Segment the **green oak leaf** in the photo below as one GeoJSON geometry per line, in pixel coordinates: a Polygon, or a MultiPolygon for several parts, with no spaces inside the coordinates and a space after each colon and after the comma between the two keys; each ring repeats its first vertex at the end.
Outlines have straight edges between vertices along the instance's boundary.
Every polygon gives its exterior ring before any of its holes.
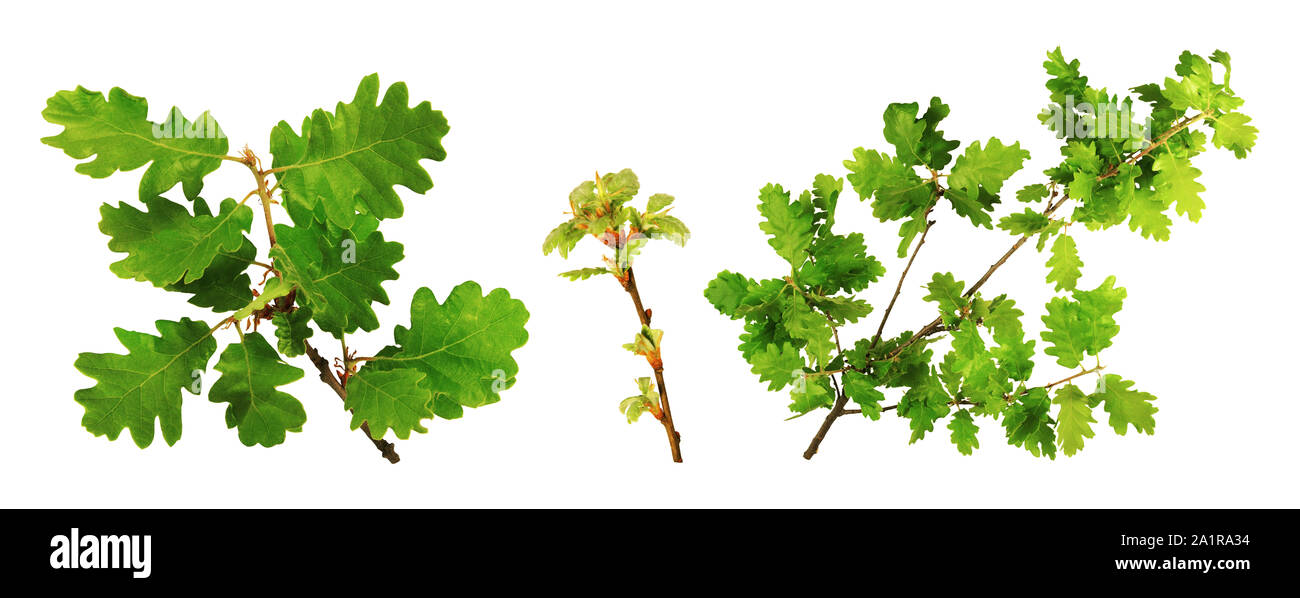
{"type": "Polygon", "coordinates": [[[1154,395],[1131,389],[1134,383],[1114,374],[1107,374],[1101,389],[1091,397],[1095,400],[1100,400],[1104,405],[1104,409],[1109,415],[1109,425],[1120,435],[1125,435],[1130,425],[1139,433],[1154,434],[1155,421],[1153,416],[1158,410],[1151,402],[1157,399],[1154,395]]]}
{"type": "Polygon", "coordinates": [[[1031,388],[1020,394],[1017,401],[1008,406],[1004,412],[1003,425],[1006,430],[1009,444],[1022,447],[1029,451],[1035,456],[1046,456],[1054,460],[1056,452],[1055,430],[1052,426],[1053,422],[1049,412],[1051,403],[1046,391],[1041,388],[1031,388]]]}
{"type": "Polygon", "coordinates": [[[284,363],[276,352],[258,332],[242,334],[241,342],[229,345],[222,353],[215,367],[222,375],[209,391],[209,401],[216,403],[230,403],[225,414],[228,427],[237,428],[240,441],[246,446],[260,445],[270,447],[283,443],[288,432],[300,432],[306,420],[305,410],[297,399],[277,388],[303,378],[303,370],[284,363]]]}
{"type": "Polygon", "coordinates": [[[821,294],[830,294],[840,291],[852,293],[864,289],[885,274],[885,267],[873,256],[867,255],[863,235],[855,232],[845,236],[830,234],[817,237],[809,248],[813,259],[799,268],[798,279],[809,287],[818,288],[821,294]]]}
{"type": "Polygon", "coordinates": [[[937,303],[945,325],[951,325],[961,318],[963,310],[969,303],[963,295],[964,281],[956,281],[952,273],[937,273],[933,274],[931,282],[926,284],[926,288],[929,292],[923,300],[937,303]]]}
{"type": "Polygon", "coordinates": [[[848,297],[830,296],[812,296],[807,299],[811,305],[832,320],[835,326],[841,326],[847,323],[855,322],[869,315],[873,310],[872,306],[863,300],[848,297]]]}
{"type": "Polygon", "coordinates": [[[174,283],[189,284],[201,279],[209,266],[221,255],[229,255],[240,250],[247,241],[243,234],[250,229],[253,218],[252,210],[229,198],[222,202],[219,213],[214,216],[206,213],[206,205],[196,198],[196,215],[191,215],[187,208],[161,197],[152,197],[144,200],[148,212],[143,212],[124,202],[115,207],[107,204],[101,206],[100,231],[110,236],[109,247],[111,251],[128,254],[125,258],[111,265],[110,270],[119,277],[149,282],[158,287],[165,287],[174,283]]]}
{"type": "Polygon", "coordinates": [[[814,208],[814,224],[818,238],[830,236],[834,221],[834,216],[838,203],[839,196],[842,192],[844,180],[825,174],[819,174],[814,179],[813,189],[807,193],[811,193],[811,202],[814,208]]]}
{"type": "Polygon", "coordinates": [[[897,160],[873,150],[858,148],[853,152],[853,160],[845,160],[843,165],[851,171],[847,178],[863,202],[871,198],[873,215],[883,222],[908,218],[929,206],[933,200],[934,185],[918,176],[912,167],[903,160],[897,160]]]}
{"type": "Polygon", "coordinates": [[[574,221],[570,220],[559,225],[548,234],[543,243],[543,254],[548,255],[553,251],[558,250],[561,258],[567,258],[569,252],[573,250],[577,243],[587,234],[585,230],[579,229],[574,221]]]}
{"type": "Polygon", "coordinates": [[[1025,341],[1023,327],[1020,319],[1025,313],[1015,307],[1015,300],[1005,299],[999,303],[982,322],[992,330],[993,340],[999,344],[990,351],[1009,379],[1019,381],[1027,381],[1032,373],[1034,351],[1036,340],[1025,341]]]}
{"type": "Polygon", "coordinates": [[[708,285],[705,290],[704,295],[719,312],[734,319],[741,317],[738,311],[745,299],[751,287],[755,285],[754,281],[741,274],[729,271],[722,271],[708,285]]]}
{"type": "Polygon", "coordinates": [[[653,329],[647,326],[643,325],[634,338],[633,342],[624,344],[623,348],[635,354],[649,357],[658,352],[661,344],[664,331],[659,329],[653,329]]]}
{"type": "Polygon", "coordinates": [[[305,342],[314,334],[314,330],[309,326],[313,316],[310,308],[300,307],[288,312],[278,311],[272,316],[272,324],[276,327],[277,347],[280,353],[288,357],[295,357],[305,353],[305,342]]]}
{"type": "Polygon", "coordinates": [[[1058,444],[1066,456],[1072,456],[1084,448],[1084,438],[1092,438],[1094,434],[1090,425],[1097,422],[1092,416],[1092,410],[1087,398],[1081,390],[1072,384],[1067,384],[1057,391],[1053,402],[1060,406],[1057,418],[1056,434],[1058,444]]]}
{"type": "Polygon", "coordinates": [[[586,279],[603,274],[613,274],[608,268],[581,268],[583,269],[574,270],[561,273],[558,275],[573,281],[586,280],[586,279]]]}
{"type": "Polygon", "coordinates": [[[825,316],[816,312],[808,304],[803,297],[800,296],[788,303],[782,315],[786,329],[792,337],[805,342],[805,349],[813,362],[823,366],[828,363],[835,346],[832,338],[833,332],[829,322],[825,316]]]}
{"type": "Polygon", "coordinates": [[[619,409],[626,417],[629,424],[636,422],[645,412],[653,413],[659,402],[660,395],[654,388],[655,381],[649,377],[640,377],[635,380],[641,393],[624,399],[620,402],[619,409]]]}
{"type": "Polygon", "coordinates": [[[926,160],[926,154],[922,142],[927,123],[918,117],[919,105],[914,103],[893,103],[888,105],[883,116],[885,124],[883,132],[885,140],[896,147],[898,159],[909,166],[924,164],[926,160]]]}
{"type": "Polygon", "coordinates": [[[76,391],[74,399],[86,409],[81,424],[92,434],[115,440],[124,428],[129,429],[133,440],[140,448],[148,447],[154,439],[156,419],[168,445],[174,445],[181,437],[181,388],[198,395],[198,374],[203,372],[216,347],[210,328],[202,322],[183,318],[179,321],[158,320],[156,324],[159,336],[115,328],[116,337],[128,351],[127,355],[81,353],[74,364],[78,371],[96,380],[96,386],[76,391]]]}
{"type": "Polygon", "coordinates": [[[42,115],[46,121],[65,127],[58,135],[43,138],[42,142],[60,149],[75,159],[96,158],[76,165],[76,171],[94,178],[104,178],[118,171],[128,171],[150,163],[139,184],[139,199],[144,200],[160,195],[180,183],[187,198],[196,199],[202,190],[204,177],[219,167],[228,150],[228,141],[214,119],[206,111],[194,122],[186,120],[178,108],[173,108],[163,123],[155,124],[148,120],[148,103],[144,98],[131,95],[120,88],[112,88],[106,100],[103,94],[79,87],[75,90],[61,91],[49,98],[42,115]]]}
{"type": "Polygon", "coordinates": [[[674,216],[663,214],[647,214],[642,220],[643,234],[651,239],[662,239],[672,242],[680,247],[684,247],[690,236],[689,228],[679,219],[674,216]]]}
{"type": "Polygon", "coordinates": [[[1050,219],[1038,212],[1028,208],[1022,213],[1012,214],[1002,218],[998,224],[998,228],[1005,230],[1015,236],[1031,235],[1039,233],[1049,227],[1051,223],[1050,219]]]}
{"type": "Polygon", "coordinates": [[[399,243],[385,241],[382,234],[374,229],[378,221],[362,217],[354,230],[339,229],[328,223],[314,221],[305,226],[275,225],[277,243],[271,250],[270,255],[286,281],[298,288],[298,302],[312,310],[314,320],[321,329],[337,337],[358,330],[373,331],[380,325],[370,303],[388,304],[389,299],[382,287],[382,282],[397,279],[398,275],[392,266],[403,258],[403,246],[399,243]]]}
{"type": "Polygon", "coordinates": [[[855,371],[845,371],[842,376],[843,390],[845,395],[860,407],[863,415],[874,420],[879,420],[882,413],[881,402],[885,400],[885,396],[878,388],[879,384],[874,378],[855,371]]]}
{"type": "Polygon", "coordinates": [[[925,434],[934,430],[933,422],[949,414],[951,397],[945,391],[938,377],[931,375],[926,375],[904,393],[899,402],[896,410],[899,416],[909,419],[912,432],[909,444],[924,438],[925,434]]]}
{"type": "Polygon", "coordinates": [[[354,430],[367,422],[372,438],[381,439],[390,428],[399,439],[407,439],[412,431],[423,433],[427,432],[421,421],[434,418],[433,393],[424,382],[426,374],[414,368],[404,367],[388,370],[367,367],[362,368],[348,380],[345,408],[352,412],[350,427],[354,430]]]}
{"type": "Polygon", "coordinates": [[[1200,219],[1205,203],[1199,196],[1200,192],[1205,191],[1205,187],[1194,179],[1201,175],[1201,171],[1191,166],[1190,158],[1176,156],[1171,152],[1162,152],[1155,158],[1154,167],[1156,174],[1154,181],[1157,197],[1164,205],[1173,204],[1178,214],[1185,215],[1194,223],[1200,219]]]}
{"type": "Polygon", "coordinates": [[[834,401],[834,395],[825,376],[805,380],[803,384],[794,384],[790,393],[791,403],[788,408],[793,412],[804,414],[818,408],[830,407],[834,401]]]}
{"type": "Polygon", "coordinates": [[[646,210],[650,213],[659,212],[670,206],[674,202],[675,198],[673,196],[666,194],[658,193],[650,196],[647,201],[647,206],[646,210]]]}
{"type": "Polygon", "coordinates": [[[1242,159],[1246,158],[1249,151],[1254,147],[1258,133],[1258,128],[1248,124],[1252,118],[1236,111],[1218,116],[1211,124],[1215,131],[1212,141],[1216,148],[1226,148],[1232,151],[1237,158],[1242,159]]]}
{"type": "Polygon", "coordinates": [[[1029,159],[1029,152],[1020,148],[1018,142],[1011,145],[1004,145],[998,138],[991,138],[983,148],[978,141],[967,147],[966,151],[957,159],[947,181],[951,188],[962,189],[972,192],[978,187],[982,187],[995,195],[999,193],[1005,181],[1013,174],[1021,169],[1025,160],[1029,159]]]}
{"type": "Polygon", "coordinates": [[[1081,269],[1084,264],[1078,256],[1077,246],[1073,238],[1065,234],[1059,234],[1051,248],[1051,256],[1046,263],[1050,270],[1046,279],[1048,283],[1055,283],[1055,290],[1074,290],[1078,279],[1081,277],[1081,269]]]}
{"type": "Polygon", "coordinates": [[[411,328],[397,326],[394,333],[396,349],[376,357],[362,371],[378,364],[381,369],[411,368],[428,376],[420,385],[435,394],[435,412],[437,398],[444,397],[456,405],[475,408],[500,401],[499,392],[513,385],[519,368],[510,353],[524,345],[528,338],[524,325],[530,317],[522,302],[512,298],[505,289],[496,289],[484,296],[478,283],[470,281],[454,287],[442,304],[429,288],[418,289],[411,302],[411,328]]]}
{"type": "Polygon", "coordinates": [[[1051,345],[1044,352],[1057,358],[1057,362],[1064,367],[1073,368],[1079,366],[1085,353],[1094,356],[1110,345],[1119,328],[1113,317],[1121,308],[1126,295],[1126,289],[1114,287],[1115,277],[1111,276],[1095,289],[1090,291],[1074,290],[1074,301],[1061,297],[1053,298],[1047,305],[1047,314],[1041,318],[1047,328],[1040,336],[1051,345]]]}
{"type": "Polygon", "coordinates": [[[424,101],[411,109],[405,83],[395,83],[388,88],[381,103],[377,103],[379,84],[378,76],[373,74],[362,79],[351,104],[339,103],[333,113],[318,109],[302,122],[301,135],[283,120],[271,132],[270,144],[276,176],[286,197],[312,208],[320,205],[331,223],[343,228],[351,228],[359,212],[380,219],[400,217],[404,206],[393,188],[398,184],[421,194],[432,188],[432,179],[419,162],[426,159],[441,161],[447,156],[441,142],[449,129],[445,117],[424,101]]]}
{"type": "Polygon", "coordinates": [[[954,210],[958,215],[969,219],[974,225],[992,229],[992,219],[990,214],[1000,200],[986,189],[982,187],[974,188],[958,188],[948,189],[943,196],[948,199],[954,210]]]}
{"type": "Polygon", "coordinates": [[[769,382],[768,391],[779,391],[788,384],[794,384],[804,370],[803,360],[798,349],[788,343],[784,343],[779,346],[775,343],[766,345],[765,349],[755,352],[748,361],[752,364],[752,372],[760,377],[760,382],[769,382]]]}
{"type": "Polygon", "coordinates": [[[211,309],[216,312],[226,312],[233,311],[247,304],[252,298],[251,279],[245,271],[255,259],[257,250],[254,244],[245,237],[244,241],[235,252],[219,252],[199,279],[188,283],[174,283],[164,288],[169,291],[191,294],[189,302],[197,306],[211,309]]]}
{"type": "Polygon", "coordinates": [[[798,201],[790,203],[790,194],[779,185],[769,184],[760,191],[760,202],[758,207],[763,219],[760,223],[760,229],[772,237],[767,241],[779,255],[796,268],[805,261],[807,252],[813,240],[813,209],[811,204],[798,201]]]}
{"type": "Polygon", "coordinates": [[[1016,197],[1018,201],[1026,203],[1033,203],[1049,197],[1050,192],[1047,186],[1043,184],[1031,184],[1021,189],[1016,192],[1016,197]]]}
{"type": "Polygon", "coordinates": [[[1064,58],[1060,47],[1047,53],[1047,59],[1043,64],[1044,68],[1051,77],[1046,84],[1047,89],[1051,92],[1051,100],[1059,105],[1066,102],[1067,97],[1073,96],[1078,102],[1082,99],[1087,88],[1087,76],[1082,76],[1079,67],[1080,63],[1077,59],[1068,61],[1064,58]]]}
{"type": "Polygon", "coordinates": [[[959,409],[954,415],[947,426],[951,433],[951,440],[962,455],[972,455],[974,450],[979,447],[977,435],[979,428],[974,422],[971,412],[965,409],[959,409]]]}
{"type": "Polygon", "coordinates": [[[1170,227],[1173,221],[1164,213],[1170,205],[1165,203],[1159,198],[1154,190],[1144,188],[1136,190],[1133,198],[1128,207],[1129,217],[1129,227],[1132,232],[1141,229],[1141,235],[1145,238],[1153,238],[1157,241],[1167,241],[1170,237],[1170,227]]]}

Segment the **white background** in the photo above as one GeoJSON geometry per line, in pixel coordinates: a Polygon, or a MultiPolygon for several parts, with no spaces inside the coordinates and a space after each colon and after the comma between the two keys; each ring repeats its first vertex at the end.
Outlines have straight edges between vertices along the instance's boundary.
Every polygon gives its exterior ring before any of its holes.
{"type": "MultiPolygon", "coordinates": [[[[1080,506],[1298,506],[1296,491],[1295,279],[1297,205],[1291,152],[1295,16],[1286,3],[1134,3],[1095,12],[1050,3],[885,5],[656,2],[634,7],[610,3],[407,5],[370,2],[154,5],[23,3],[5,9],[2,160],[5,202],[0,506],[576,506],[1080,506]],[[800,458],[822,415],[786,422],[788,397],[761,386],[735,348],[742,324],[717,315],[701,292],[722,268],[766,278],[783,267],[757,226],[756,192],[770,181],[801,191],[822,171],[842,177],[853,147],[883,148],[881,113],[888,102],[943,98],[953,109],[943,128],[951,139],[1020,141],[1034,156],[1008,189],[1043,180],[1039,172],[1057,162],[1057,142],[1034,118],[1047,101],[1042,55],[1059,44],[1081,63],[1092,84],[1115,91],[1170,76],[1181,50],[1232,52],[1233,84],[1262,134],[1249,160],[1216,149],[1196,159],[1209,208],[1198,225],[1179,218],[1167,243],[1144,240],[1124,227],[1078,235],[1087,289],[1113,273],[1129,291],[1115,345],[1101,356],[1109,369],[1159,397],[1156,434],[1117,437],[1102,420],[1081,456],[1048,461],[1006,444],[1000,424],[986,420],[976,456],[961,457],[942,431],[910,447],[905,420],[842,418],[812,463],[800,458]],[[73,172],[74,161],[38,140],[60,130],[39,118],[46,97],[79,84],[103,92],[116,85],[149,99],[154,121],[176,104],[190,116],[211,108],[236,150],[245,143],[267,159],[268,131],[282,118],[296,125],[313,109],[351,100],[358,79],[377,70],[383,86],[404,79],[415,101],[428,99],[450,119],[446,162],[425,162],[436,185],[425,197],[401,189],[407,216],[384,224],[386,237],[406,244],[400,280],[386,285],[392,303],[378,308],[383,329],[350,339],[364,353],[390,343],[392,325],[407,323],[410,295],[427,284],[441,297],[464,279],[511,290],[532,312],[517,385],[501,401],[396,444],[404,460],[394,467],[381,460],[302,357],[292,361],[309,375],[288,388],[308,409],[306,429],[275,449],[245,448],[223,422],[223,406],[185,394],[183,439],[138,450],[125,432],[116,443],[85,433],[73,392],[94,383],[71,367],[78,352],[121,352],[112,327],[152,332],[154,319],[216,318],[175,295],[113,276],[97,209],[102,202],[134,201],[141,169],[97,181],[73,172]],[[665,337],[666,374],[687,463],[671,464],[662,429],[650,420],[628,426],[616,408],[646,364],[620,347],[637,328],[628,296],[609,278],[571,284],[554,274],[598,262],[593,242],[566,261],[540,253],[541,240],[564,216],[569,189],[593,174],[634,167],[646,193],[669,192],[694,235],[687,248],[653,245],[636,268],[644,297],[665,337]]],[[[933,317],[919,285],[939,270],[973,282],[1013,240],[1004,231],[976,230],[943,208],[887,330],[893,335],[933,317]]],[[[841,201],[836,230],[859,230],[891,271],[862,296],[880,307],[850,338],[872,332],[901,270],[895,224],[880,224],[850,191],[841,201]]],[[[1009,292],[1025,311],[1030,335],[1041,330],[1046,255],[1025,249],[994,275],[987,293],[1009,292]]],[[[230,163],[207,179],[207,198],[243,197],[252,179],[230,163]]],[[[1043,383],[1069,374],[1040,354],[1033,382],[1043,383]]]]}

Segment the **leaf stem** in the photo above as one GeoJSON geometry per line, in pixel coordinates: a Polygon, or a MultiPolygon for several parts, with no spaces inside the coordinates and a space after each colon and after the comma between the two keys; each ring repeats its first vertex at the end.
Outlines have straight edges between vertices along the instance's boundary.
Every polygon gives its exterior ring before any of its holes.
{"type": "Polygon", "coordinates": [[[265,176],[267,173],[258,169],[256,165],[245,161],[246,166],[250,169],[256,180],[257,184],[257,188],[256,192],[261,200],[266,228],[269,241],[272,246],[276,245],[276,238],[272,219],[270,194],[267,187],[265,176]]]}

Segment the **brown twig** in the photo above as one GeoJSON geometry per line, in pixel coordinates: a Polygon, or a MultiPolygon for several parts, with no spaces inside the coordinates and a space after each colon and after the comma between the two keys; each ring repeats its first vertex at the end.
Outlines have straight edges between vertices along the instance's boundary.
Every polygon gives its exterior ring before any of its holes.
{"type": "MultiPolygon", "coordinates": [[[[346,401],[347,394],[345,388],[335,377],[330,368],[330,363],[305,339],[303,343],[305,352],[319,372],[321,381],[328,385],[338,395],[340,399],[346,401]]],[[[382,439],[376,439],[372,436],[367,422],[363,422],[360,427],[366,436],[389,462],[395,464],[399,462],[400,458],[396,452],[394,444],[382,439]]]]}
{"type": "MultiPolygon", "coordinates": [[[[667,434],[673,461],[679,463],[683,462],[680,447],[680,434],[676,431],[673,421],[664,379],[662,363],[653,369],[660,397],[660,407],[662,416],[659,420],[664,427],[667,434]]],[[[650,312],[644,308],[636,283],[634,274],[630,265],[626,271],[626,276],[623,283],[624,288],[632,298],[641,325],[650,327],[650,312]]]]}
{"type": "MultiPolygon", "coordinates": [[[[922,218],[926,220],[926,225],[917,244],[914,248],[907,263],[871,343],[870,349],[874,349],[881,337],[884,327],[901,292],[905,280],[920,249],[924,245],[928,232],[935,222],[928,217],[936,204],[932,203],[926,210],[922,218]]],[[[849,398],[842,392],[838,392],[836,401],[802,456],[809,461],[817,452],[826,435],[836,420],[846,412],[845,408],[849,398]]],[[[935,199],[942,193],[936,181],[935,199]]],[[[855,369],[850,365],[839,372],[855,369]]]]}
{"type": "MultiPolygon", "coordinates": [[[[963,293],[963,297],[968,298],[972,297],[991,277],[1017,250],[1025,244],[1032,235],[1024,235],[1013,244],[997,261],[992,264],[978,281],[963,293]]],[[[873,361],[886,361],[891,360],[899,355],[915,342],[943,330],[942,319],[938,317],[919,329],[917,333],[886,356],[873,361]]],[[[1045,216],[1049,216],[1062,206],[1070,197],[1063,194],[1056,203],[1052,203],[1050,199],[1047,208],[1041,213],[1045,216]]]]}
{"type": "MultiPolygon", "coordinates": [[[[1209,112],[1202,112],[1191,117],[1187,117],[1175,124],[1168,130],[1163,133],[1150,145],[1124,161],[1127,164],[1134,164],[1164,144],[1175,134],[1195,123],[1209,116],[1209,112]]],[[[1114,176],[1118,175],[1118,164],[1113,166],[1105,173],[1098,176],[1098,181],[1114,176]]]]}

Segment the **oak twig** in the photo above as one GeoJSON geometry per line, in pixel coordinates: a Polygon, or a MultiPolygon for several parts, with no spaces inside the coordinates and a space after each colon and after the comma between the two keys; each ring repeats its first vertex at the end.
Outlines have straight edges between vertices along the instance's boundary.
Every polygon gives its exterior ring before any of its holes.
{"type": "MultiPolygon", "coordinates": [[[[659,393],[662,418],[659,420],[664,427],[667,434],[673,461],[679,463],[683,462],[680,447],[680,434],[676,431],[673,421],[664,379],[662,363],[653,369],[659,393]]],[[[626,271],[626,280],[623,284],[624,288],[632,298],[641,326],[650,327],[650,314],[643,306],[632,269],[629,265],[626,271]]]]}
{"type": "MultiPolygon", "coordinates": [[[[935,222],[928,219],[935,204],[926,209],[923,218],[927,221],[917,245],[914,248],[904,270],[900,276],[897,286],[885,311],[869,348],[873,350],[880,340],[883,330],[902,289],[905,280],[919,251],[924,244],[929,231],[935,222]]],[[[845,413],[848,397],[840,391],[835,403],[806,450],[803,455],[805,459],[809,460],[815,455],[826,435],[836,419],[845,413]]],[[[941,192],[936,181],[935,199],[937,199],[941,192]]],[[[851,369],[850,365],[845,370],[851,369]]]]}
{"type": "MultiPolygon", "coordinates": [[[[328,385],[338,395],[340,399],[346,401],[347,395],[345,387],[337,380],[330,369],[330,365],[308,341],[304,340],[303,343],[305,352],[319,372],[321,381],[328,385]]],[[[400,456],[396,453],[394,444],[382,439],[376,439],[372,436],[367,422],[363,422],[359,428],[380,452],[382,456],[390,462],[395,464],[399,462],[400,456]]]]}

